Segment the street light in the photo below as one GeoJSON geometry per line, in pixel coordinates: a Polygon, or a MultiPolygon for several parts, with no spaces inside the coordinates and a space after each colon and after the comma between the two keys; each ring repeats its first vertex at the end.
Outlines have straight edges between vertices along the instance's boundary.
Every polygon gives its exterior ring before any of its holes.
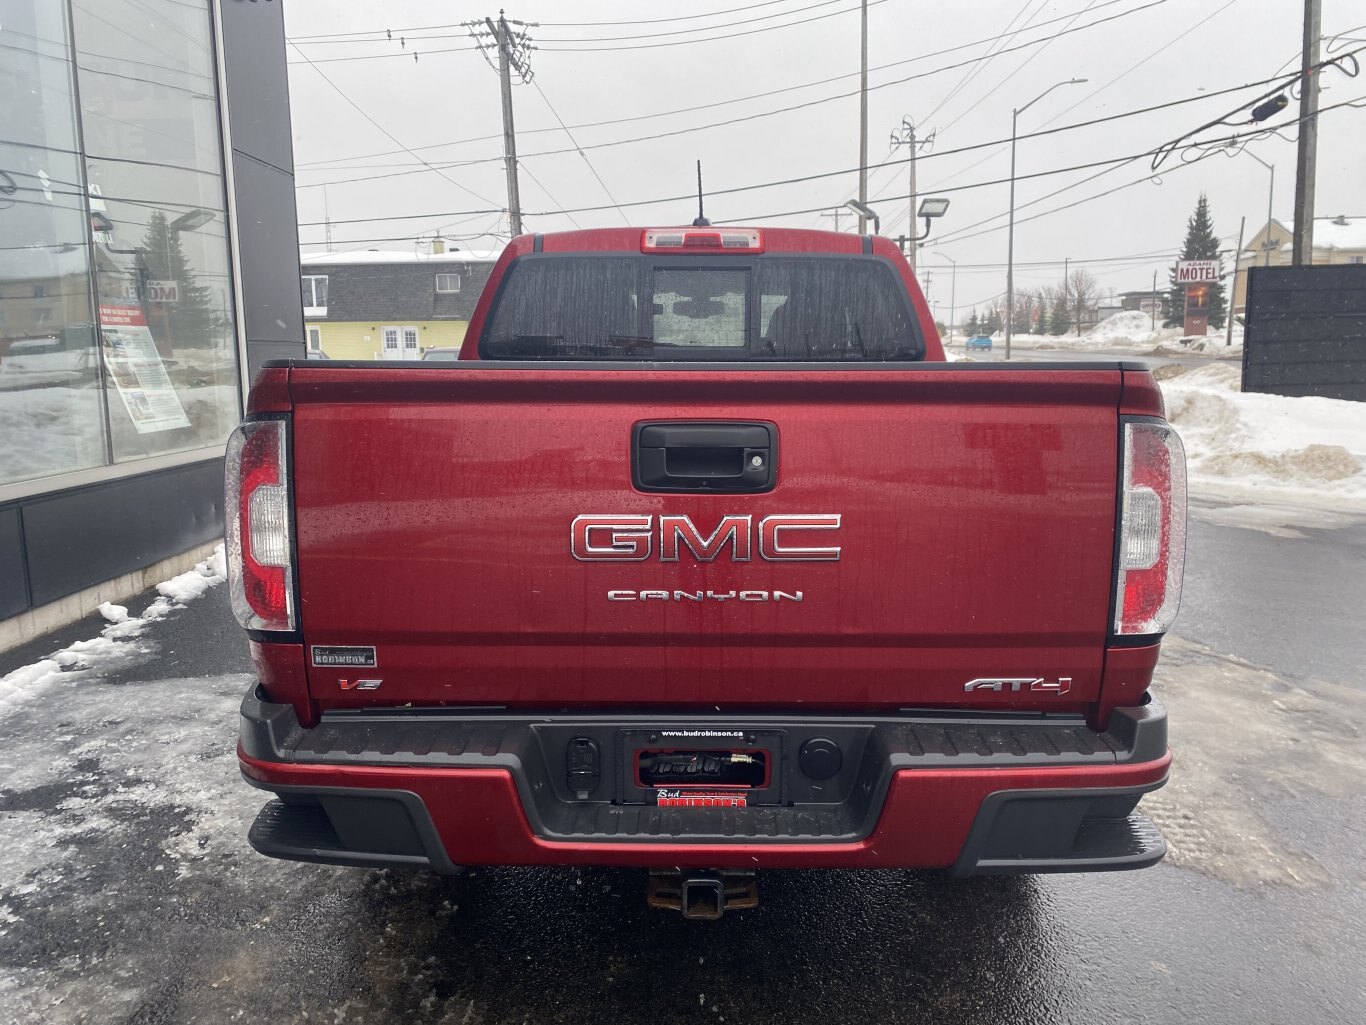
{"type": "Polygon", "coordinates": [[[951,285],[950,316],[948,324],[950,339],[952,336],[955,325],[956,299],[956,261],[944,254],[938,252],[934,252],[930,254],[944,259],[952,264],[951,285]]]}
{"type": "Polygon", "coordinates": [[[1273,165],[1263,160],[1248,149],[1241,151],[1251,157],[1270,171],[1270,180],[1268,196],[1268,216],[1266,232],[1262,245],[1265,255],[1265,266],[1270,267],[1270,254],[1275,246],[1271,243],[1270,228],[1272,217],[1274,190],[1274,181],[1275,169],[1273,165]]]}
{"type": "Polygon", "coordinates": [[[880,233],[880,220],[878,216],[871,207],[857,200],[848,200],[844,206],[858,214],[860,218],[873,220],[873,234],[876,235],[880,233]]]}
{"type": "Polygon", "coordinates": [[[1005,320],[1006,334],[1005,359],[1010,360],[1013,319],[1013,244],[1015,209],[1016,130],[1018,116],[1057,88],[1068,85],[1085,83],[1089,80],[1081,77],[1056,83],[1028,103],[1012,111],[1011,160],[1009,214],[1007,279],[1007,307],[1005,320]]]}

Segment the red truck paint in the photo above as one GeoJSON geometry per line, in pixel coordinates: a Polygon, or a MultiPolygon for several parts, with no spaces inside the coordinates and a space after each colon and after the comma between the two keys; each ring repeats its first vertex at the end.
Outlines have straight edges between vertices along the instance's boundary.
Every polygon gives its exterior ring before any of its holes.
{"type": "MultiPolygon", "coordinates": [[[[692,715],[700,724],[753,715],[894,716],[912,708],[933,714],[1082,716],[1093,731],[1105,731],[1114,711],[1143,705],[1161,638],[1117,638],[1112,631],[1120,416],[1161,419],[1162,397],[1150,374],[1129,366],[1072,364],[1060,369],[947,365],[927,307],[906,262],[887,239],[766,228],[763,252],[832,254],[889,261],[904,284],[925,341],[925,366],[680,367],[504,366],[479,358],[479,339],[510,267],[528,253],[639,253],[640,228],[515,238],[498,262],[470,323],[460,362],[432,365],[301,363],[262,370],[251,395],[248,415],[288,417],[298,630],[251,639],[262,699],[287,709],[303,730],[327,730],[328,715],[495,707],[513,715],[692,715]],[[650,494],[631,487],[627,442],[641,421],[738,421],[775,424],[780,438],[777,485],[767,494],[650,494]],[[623,560],[575,557],[583,517],[599,531],[623,520],[650,544],[623,544],[623,560]],[[374,649],[373,667],[319,666],[313,646],[374,649]],[[763,523],[799,518],[784,544],[828,553],[816,559],[784,559],[763,523]],[[1043,686],[973,686],[973,682],[1020,679],[1043,686]]],[[[262,786],[401,791],[419,795],[451,860],[474,864],[597,864],[726,868],[825,866],[945,867],[958,858],[987,797],[1009,791],[1110,790],[1161,785],[1170,756],[1114,764],[901,770],[893,774],[872,832],[853,843],[567,842],[536,835],[509,770],[274,761],[239,751],[244,774],[262,786]]]]}

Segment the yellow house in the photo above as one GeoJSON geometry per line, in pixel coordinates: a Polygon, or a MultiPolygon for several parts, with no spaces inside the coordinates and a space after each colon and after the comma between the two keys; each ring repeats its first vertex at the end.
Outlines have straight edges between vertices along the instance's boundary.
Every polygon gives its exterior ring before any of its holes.
{"type": "Polygon", "coordinates": [[[301,257],[301,278],[308,349],[342,360],[419,359],[430,348],[459,347],[477,301],[498,254],[458,250],[448,251],[437,241],[432,252],[371,250],[343,253],[332,252],[308,254],[301,257]]]}
{"type": "MultiPolygon", "coordinates": [[[[1313,229],[1312,264],[1358,264],[1366,262],[1366,217],[1315,217],[1313,229]]],[[[1293,227],[1273,219],[1252,237],[1240,254],[1233,296],[1233,309],[1236,316],[1242,316],[1245,306],[1247,268],[1254,266],[1291,266],[1293,227]]]]}

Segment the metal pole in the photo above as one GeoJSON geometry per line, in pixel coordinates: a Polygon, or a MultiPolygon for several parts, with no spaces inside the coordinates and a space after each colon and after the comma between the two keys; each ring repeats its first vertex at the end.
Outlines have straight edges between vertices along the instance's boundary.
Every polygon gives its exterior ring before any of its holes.
{"type": "Polygon", "coordinates": [[[1009,360],[1011,355],[1011,346],[1014,290],[1013,285],[1013,246],[1015,203],[1015,182],[1017,127],[1018,115],[1041,100],[1055,89],[1068,85],[1084,83],[1088,80],[1075,78],[1054,84],[1023,106],[1012,110],[1011,158],[1007,280],[1007,307],[1005,323],[1006,333],[1005,359],[1009,360]]]}
{"type": "MultiPolygon", "coordinates": [[[[908,224],[913,226],[915,222],[916,176],[916,167],[917,145],[914,124],[909,127],[910,160],[909,165],[909,205],[908,224]]],[[[916,268],[916,246],[913,242],[909,248],[908,261],[913,274],[916,268]]]]}
{"type": "Polygon", "coordinates": [[[1240,228],[1237,247],[1235,254],[1231,293],[1228,302],[1226,329],[1226,347],[1231,347],[1231,342],[1239,268],[1241,257],[1246,220],[1244,216],[1240,221],[1240,228]]]}
{"type": "MultiPolygon", "coordinates": [[[[1064,265],[1063,300],[1063,308],[1070,316],[1070,310],[1069,287],[1068,282],[1070,258],[1065,258],[1064,265]]],[[[1061,333],[1065,334],[1065,330],[1061,333]]]]}
{"type": "MultiPolygon", "coordinates": [[[[861,9],[861,53],[859,182],[858,199],[861,204],[867,205],[867,150],[868,128],[868,54],[867,39],[868,23],[867,0],[862,0],[861,9]]],[[[859,234],[866,234],[866,217],[862,214],[858,216],[859,234]]]]}
{"type": "Polygon", "coordinates": [[[505,17],[501,14],[496,26],[491,19],[485,19],[498,42],[499,66],[501,85],[506,175],[510,231],[514,237],[522,234],[513,108],[510,73],[510,44],[508,38],[509,31],[505,17]]]}
{"type": "Polygon", "coordinates": [[[1271,229],[1274,192],[1274,181],[1275,169],[1274,165],[1267,165],[1270,172],[1270,180],[1268,198],[1267,228],[1263,242],[1265,257],[1265,266],[1270,267],[1271,263],[1271,229]]]}
{"type": "Polygon", "coordinates": [[[1150,300],[1151,316],[1150,330],[1155,334],[1155,320],[1158,300],[1156,298],[1157,288],[1156,290],[1157,272],[1154,269],[1152,289],[1153,296],[1150,300]]]}
{"type": "Polygon", "coordinates": [[[1312,265],[1317,136],[1317,120],[1319,77],[1313,66],[1319,62],[1321,13],[1321,0],[1305,0],[1305,7],[1301,69],[1300,119],[1296,171],[1292,260],[1294,266],[1312,265]]]}
{"type": "Polygon", "coordinates": [[[1007,304],[1005,324],[1005,359],[1009,360],[1011,356],[1012,330],[1014,292],[1013,283],[1013,247],[1015,207],[1016,138],[1018,109],[1012,109],[1012,120],[1009,201],[1008,254],[1007,273],[1007,304]]]}
{"type": "Polygon", "coordinates": [[[950,337],[952,337],[955,327],[956,305],[956,262],[949,258],[952,265],[951,286],[950,314],[949,329],[950,337]]]}

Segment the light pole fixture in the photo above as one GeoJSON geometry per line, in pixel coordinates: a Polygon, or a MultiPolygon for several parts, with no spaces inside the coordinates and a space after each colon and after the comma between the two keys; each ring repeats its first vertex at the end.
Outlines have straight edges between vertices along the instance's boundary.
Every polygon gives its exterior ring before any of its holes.
{"type": "MultiPolygon", "coordinates": [[[[1270,173],[1270,179],[1268,195],[1268,206],[1266,234],[1262,243],[1262,247],[1265,254],[1265,266],[1269,267],[1271,252],[1276,247],[1272,244],[1270,234],[1274,194],[1274,183],[1275,169],[1273,165],[1263,160],[1246,148],[1241,151],[1251,157],[1263,166],[1267,168],[1270,173]]],[[[1237,261],[1235,258],[1235,269],[1237,261]]]]}
{"type": "Polygon", "coordinates": [[[873,224],[873,235],[880,234],[880,219],[873,209],[866,204],[857,200],[852,199],[846,202],[845,206],[859,215],[860,219],[872,220],[873,224]]]}
{"type": "Polygon", "coordinates": [[[168,227],[172,232],[183,232],[194,231],[213,220],[216,216],[214,212],[200,208],[195,208],[170,221],[168,227]]]}
{"type": "Polygon", "coordinates": [[[913,242],[918,242],[928,237],[930,233],[933,220],[945,215],[950,204],[950,199],[939,197],[926,197],[921,203],[916,215],[923,218],[925,223],[925,231],[909,240],[913,242]]]}
{"type": "Polygon", "coordinates": [[[951,284],[950,315],[948,325],[951,338],[955,327],[956,299],[956,261],[952,258],[940,252],[935,252],[931,254],[946,260],[952,265],[951,284]]]}
{"type": "Polygon", "coordinates": [[[1014,293],[1013,286],[1013,244],[1015,213],[1015,186],[1017,121],[1018,116],[1054,90],[1063,86],[1084,83],[1089,80],[1081,77],[1055,83],[1028,103],[1012,110],[1011,157],[1008,244],[1007,281],[1007,305],[1005,317],[1005,359],[1010,360],[1011,350],[1014,293]]]}

